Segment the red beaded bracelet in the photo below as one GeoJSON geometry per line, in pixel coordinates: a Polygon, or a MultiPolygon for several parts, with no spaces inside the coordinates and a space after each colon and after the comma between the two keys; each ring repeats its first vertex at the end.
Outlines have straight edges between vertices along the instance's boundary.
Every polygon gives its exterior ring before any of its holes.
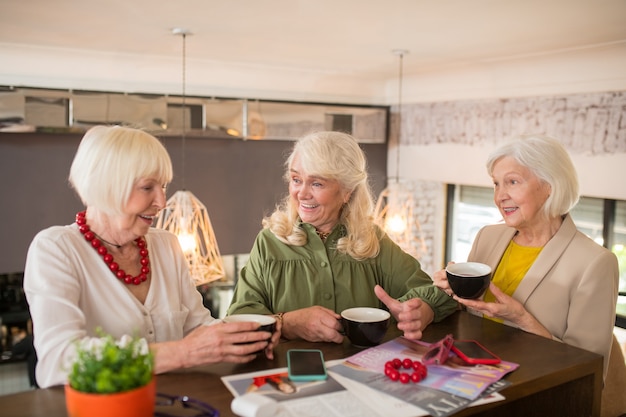
{"type": "Polygon", "coordinates": [[[426,365],[425,365],[419,361],[414,361],[408,358],[402,360],[398,358],[393,358],[395,359],[385,362],[385,375],[393,381],[399,381],[405,384],[412,381],[412,382],[417,383],[426,378],[428,372],[426,365]],[[400,372],[401,368],[414,371],[412,373],[404,372],[400,372]]]}

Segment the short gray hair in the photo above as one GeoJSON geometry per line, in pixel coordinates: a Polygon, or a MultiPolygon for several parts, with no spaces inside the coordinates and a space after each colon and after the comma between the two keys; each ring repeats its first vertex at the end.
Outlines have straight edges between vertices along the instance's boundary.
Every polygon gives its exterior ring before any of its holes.
{"type": "Polygon", "coordinates": [[[486,165],[489,175],[493,175],[493,168],[496,162],[504,157],[511,157],[519,164],[529,169],[539,180],[548,184],[552,190],[543,208],[545,214],[550,217],[556,217],[568,213],[577,203],[579,199],[579,186],[577,173],[573,163],[567,151],[559,141],[550,137],[539,135],[525,135],[517,137],[511,141],[499,147],[489,155],[486,165]]]}

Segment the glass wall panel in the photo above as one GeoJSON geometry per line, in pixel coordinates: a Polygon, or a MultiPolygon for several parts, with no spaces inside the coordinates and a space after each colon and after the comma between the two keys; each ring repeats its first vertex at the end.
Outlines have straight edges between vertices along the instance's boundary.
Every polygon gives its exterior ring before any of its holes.
{"type": "Polygon", "coordinates": [[[451,251],[449,260],[458,262],[466,260],[477,232],[485,225],[492,224],[499,222],[502,218],[493,201],[493,189],[485,187],[463,186],[456,186],[455,201],[453,206],[452,227],[451,240],[452,238],[451,251]]]}
{"type": "Polygon", "coordinates": [[[604,199],[581,197],[578,203],[571,212],[571,216],[579,230],[591,238],[600,245],[604,245],[603,234],[603,221],[604,199]]]}

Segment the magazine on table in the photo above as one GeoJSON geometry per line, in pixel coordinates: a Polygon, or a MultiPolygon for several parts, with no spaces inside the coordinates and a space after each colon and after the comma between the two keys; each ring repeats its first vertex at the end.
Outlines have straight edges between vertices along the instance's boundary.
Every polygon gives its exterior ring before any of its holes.
{"type": "Polygon", "coordinates": [[[418,383],[392,383],[384,373],[385,363],[395,358],[407,358],[420,361],[431,345],[427,343],[410,341],[401,336],[386,343],[364,350],[329,368],[330,371],[417,406],[434,416],[448,416],[468,406],[475,400],[500,390],[510,384],[501,378],[518,368],[519,364],[503,361],[496,365],[468,365],[452,354],[444,365],[428,365],[428,377],[418,383]]]}
{"type": "MultiPolygon", "coordinates": [[[[418,417],[431,415],[436,416],[450,415],[466,407],[466,405],[462,406],[447,406],[445,414],[433,414],[434,411],[428,412],[424,409],[376,389],[329,371],[334,377],[360,400],[382,417],[418,417]]],[[[506,398],[497,392],[488,393],[486,390],[482,397],[467,406],[471,407],[504,400],[506,398]]]]}

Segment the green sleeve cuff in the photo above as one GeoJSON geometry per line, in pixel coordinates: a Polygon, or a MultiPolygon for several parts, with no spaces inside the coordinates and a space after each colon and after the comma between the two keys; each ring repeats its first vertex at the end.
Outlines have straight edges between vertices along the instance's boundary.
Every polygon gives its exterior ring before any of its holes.
{"type": "Polygon", "coordinates": [[[430,306],[434,313],[434,317],[433,322],[439,322],[458,310],[458,303],[439,288],[433,285],[428,285],[411,289],[409,292],[398,300],[402,302],[414,298],[419,298],[430,306]]]}

